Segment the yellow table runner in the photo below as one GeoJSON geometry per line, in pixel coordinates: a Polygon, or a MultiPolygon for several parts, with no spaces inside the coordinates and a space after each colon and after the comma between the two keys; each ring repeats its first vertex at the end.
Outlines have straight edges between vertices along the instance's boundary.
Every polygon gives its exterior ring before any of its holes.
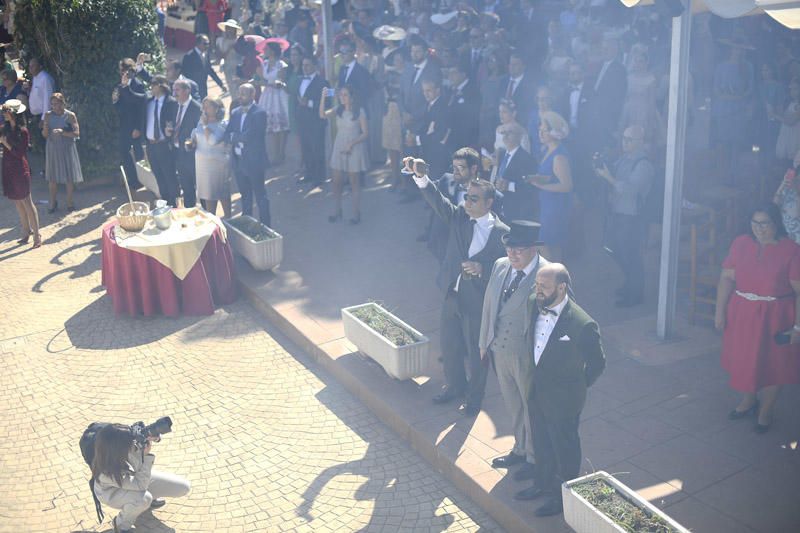
{"type": "Polygon", "coordinates": [[[151,257],[169,269],[181,280],[186,277],[199,258],[207,242],[213,234],[215,229],[219,228],[224,242],[226,236],[224,226],[216,216],[197,208],[172,210],[172,222],[169,228],[165,230],[158,229],[152,219],[148,220],[143,230],[138,233],[130,233],[118,226],[114,227],[116,244],[120,247],[141,253],[151,257]]]}

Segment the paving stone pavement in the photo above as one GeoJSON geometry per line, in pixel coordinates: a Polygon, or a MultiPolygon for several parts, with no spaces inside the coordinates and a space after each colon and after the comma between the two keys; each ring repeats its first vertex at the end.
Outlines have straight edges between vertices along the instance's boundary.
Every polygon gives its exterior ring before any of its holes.
{"type": "MultiPolygon", "coordinates": [[[[99,229],[121,202],[116,186],[81,190],[75,198],[82,210],[51,215],[40,205],[45,245],[37,250],[15,244],[17,213],[9,200],[0,200],[0,307],[4,309],[0,335],[0,533],[110,531],[111,508],[105,523],[98,526],[87,482],[88,472],[77,446],[81,432],[90,421],[151,421],[162,415],[172,416],[175,430],[154,447],[157,467],[189,477],[193,489],[187,498],[171,501],[163,509],[142,515],[137,523],[139,531],[165,532],[402,531],[500,531],[498,524],[439,474],[340,385],[276,333],[243,300],[208,317],[132,319],[115,317],[100,283],[99,229]]],[[[44,188],[38,182],[33,197],[45,198],[44,188]]]]}

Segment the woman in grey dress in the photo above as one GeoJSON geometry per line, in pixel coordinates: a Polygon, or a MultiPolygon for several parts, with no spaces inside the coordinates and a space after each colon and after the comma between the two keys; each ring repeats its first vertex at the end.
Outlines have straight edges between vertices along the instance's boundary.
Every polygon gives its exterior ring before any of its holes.
{"type": "Polygon", "coordinates": [[[195,156],[197,195],[205,209],[212,214],[216,214],[217,208],[217,202],[221,203],[225,219],[231,217],[230,166],[230,150],[224,141],[224,135],[228,122],[223,120],[225,111],[223,102],[219,99],[207,97],[202,102],[203,113],[200,122],[192,133],[192,141],[196,146],[195,156]]]}
{"type": "Polygon", "coordinates": [[[336,136],[333,144],[330,165],[333,172],[332,184],[335,201],[335,210],[333,215],[329,216],[329,222],[333,223],[342,219],[342,203],[341,199],[344,182],[344,174],[347,174],[351,186],[353,215],[349,222],[354,225],[360,223],[360,178],[359,173],[365,171],[369,168],[366,141],[368,137],[368,128],[366,114],[355,98],[350,88],[346,85],[337,91],[338,95],[339,105],[329,110],[326,106],[326,89],[323,89],[319,107],[319,114],[322,119],[336,119],[336,136]]]}
{"type": "Polygon", "coordinates": [[[46,113],[43,122],[43,135],[46,140],[46,150],[45,175],[49,183],[49,206],[48,213],[54,213],[58,207],[56,195],[59,184],[65,184],[67,197],[67,211],[74,211],[73,196],[74,184],[83,182],[82,171],[75,141],[81,135],[76,115],[65,108],[65,100],[62,93],[54,93],[51,97],[51,110],[46,113]]]}

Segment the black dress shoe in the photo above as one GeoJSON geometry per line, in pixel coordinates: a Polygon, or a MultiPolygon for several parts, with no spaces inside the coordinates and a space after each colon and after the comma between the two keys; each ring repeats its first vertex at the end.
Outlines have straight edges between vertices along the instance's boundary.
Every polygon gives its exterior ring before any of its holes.
{"type": "Polygon", "coordinates": [[[454,392],[449,389],[445,389],[441,392],[433,397],[433,403],[438,404],[444,404],[448,403],[462,395],[454,392]]]}
{"type": "Polygon", "coordinates": [[[480,411],[480,407],[471,405],[468,403],[463,403],[459,408],[459,412],[466,417],[470,418],[474,418],[478,415],[480,411]]]}
{"type": "Polygon", "coordinates": [[[514,497],[515,500],[520,500],[524,501],[537,499],[548,494],[546,490],[540,488],[535,485],[528,488],[520,491],[515,494],[514,497]]]}
{"type": "Polygon", "coordinates": [[[732,410],[728,415],[729,420],[738,420],[750,416],[755,415],[758,411],[759,407],[759,403],[757,400],[751,407],[743,411],[740,411],[737,409],[732,410]]]}
{"type": "Polygon", "coordinates": [[[537,516],[542,517],[550,516],[559,514],[563,512],[563,504],[561,500],[557,498],[551,498],[543,505],[536,510],[534,514],[537,516]]]}
{"type": "Polygon", "coordinates": [[[149,509],[154,510],[154,509],[158,509],[162,507],[167,503],[164,499],[153,499],[150,505],[149,509]]]}
{"type": "Polygon", "coordinates": [[[495,468],[508,468],[511,466],[521,463],[525,461],[525,456],[515,454],[512,452],[504,456],[498,457],[492,460],[492,466],[495,468]]]}
{"type": "Polygon", "coordinates": [[[534,479],[536,474],[536,468],[534,464],[527,462],[518,471],[514,472],[513,477],[514,481],[522,481],[534,479]]]}

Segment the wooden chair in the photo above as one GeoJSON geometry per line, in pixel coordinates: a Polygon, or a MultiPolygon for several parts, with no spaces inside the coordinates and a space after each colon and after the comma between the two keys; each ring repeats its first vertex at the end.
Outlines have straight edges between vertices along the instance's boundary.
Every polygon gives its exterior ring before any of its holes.
{"type": "Polygon", "coordinates": [[[717,248],[717,229],[716,224],[717,214],[714,209],[707,206],[697,205],[692,205],[683,209],[682,216],[683,226],[687,228],[688,238],[688,247],[685,247],[688,266],[689,322],[694,323],[697,318],[714,320],[714,308],[716,301],[716,290],[719,272],[717,248]]]}

